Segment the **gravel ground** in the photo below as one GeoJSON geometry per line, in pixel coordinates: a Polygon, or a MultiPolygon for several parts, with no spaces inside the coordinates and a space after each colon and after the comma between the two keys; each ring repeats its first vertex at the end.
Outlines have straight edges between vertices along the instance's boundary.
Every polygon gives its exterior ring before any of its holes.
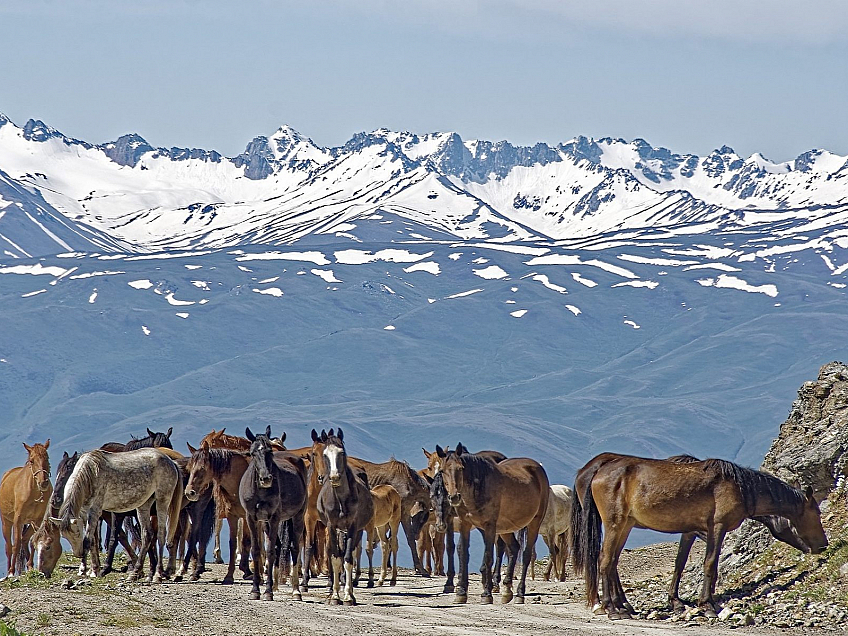
{"type": "MultiPolygon", "coordinates": [[[[326,606],[322,577],[301,602],[289,601],[288,587],[282,588],[273,602],[248,601],[249,583],[242,580],[231,586],[220,585],[224,566],[212,566],[199,583],[166,583],[156,586],[126,584],[124,575],[115,574],[103,580],[78,579],[70,564],[58,571],[49,582],[30,577],[0,585],[0,601],[12,609],[9,617],[20,630],[32,634],[97,634],[111,636],[121,634],[253,634],[302,633],[306,629],[317,634],[332,633],[336,636],[371,634],[392,634],[410,636],[441,634],[509,634],[519,636],[535,636],[541,633],[576,634],[595,633],[620,634],[663,634],[668,635],[704,633],[802,634],[812,632],[771,629],[765,626],[732,628],[721,622],[708,623],[705,619],[609,621],[605,616],[593,616],[583,603],[582,585],[572,578],[565,582],[528,581],[527,605],[508,604],[479,605],[480,575],[472,575],[469,605],[453,605],[453,595],[442,595],[443,577],[421,578],[402,570],[397,586],[369,589],[357,588],[358,607],[326,606]]],[[[674,544],[660,544],[623,553],[621,562],[623,583],[630,586],[669,575],[675,549],[674,544]]],[[[640,596],[638,590],[630,595],[639,610],[640,596]]]]}

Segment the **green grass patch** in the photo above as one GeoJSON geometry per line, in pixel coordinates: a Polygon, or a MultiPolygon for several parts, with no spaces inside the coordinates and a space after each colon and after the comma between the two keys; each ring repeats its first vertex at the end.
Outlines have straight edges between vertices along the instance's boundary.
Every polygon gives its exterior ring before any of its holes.
{"type": "Polygon", "coordinates": [[[0,636],[28,636],[27,634],[16,629],[14,623],[8,623],[0,620],[0,636]]]}

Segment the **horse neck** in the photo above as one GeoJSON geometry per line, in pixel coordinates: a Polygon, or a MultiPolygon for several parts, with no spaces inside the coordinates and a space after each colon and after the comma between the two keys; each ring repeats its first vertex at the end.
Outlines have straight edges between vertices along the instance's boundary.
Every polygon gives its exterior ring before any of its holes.
{"type": "Polygon", "coordinates": [[[803,498],[796,499],[792,498],[782,500],[774,495],[774,493],[767,489],[760,489],[757,495],[754,512],[751,517],[774,516],[785,517],[793,521],[799,517],[803,510],[803,498]]]}

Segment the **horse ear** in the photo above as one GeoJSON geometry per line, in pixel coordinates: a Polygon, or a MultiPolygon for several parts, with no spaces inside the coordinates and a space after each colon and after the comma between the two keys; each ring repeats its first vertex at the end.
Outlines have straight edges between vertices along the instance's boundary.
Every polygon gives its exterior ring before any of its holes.
{"type": "Polygon", "coordinates": [[[328,438],[328,435],[326,431],[322,429],[320,439],[322,443],[326,443],[328,438]]]}
{"type": "Polygon", "coordinates": [[[320,439],[314,427],[311,431],[311,438],[313,442],[313,443],[317,443],[320,439]]]}
{"type": "Polygon", "coordinates": [[[255,436],[252,432],[249,427],[246,427],[245,432],[246,438],[251,442],[255,441],[255,436]]]}
{"type": "Polygon", "coordinates": [[[167,432],[166,437],[170,438],[172,434],[173,430],[173,427],[169,427],[168,431],[167,432]]]}
{"type": "Polygon", "coordinates": [[[27,452],[30,453],[32,449],[33,448],[25,443],[23,443],[23,445],[27,452]]]}
{"type": "Polygon", "coordinates": [[[432,454],[427,451],[425,447],[424,449],[422,446],[422,450],[426,458],[429,460],[432,454]]]}
{"type": "Polygon", "coordinates": [[[465,450],[461,443],[458,443],[456,448],[455,453],[457,456],[461,456],[465,450]]]}
{"type": "Polygon", "coordinates": [[[224,434],[226,427],[225,427],[221,429],[221,430],[218,434],[219,436],[224,434]]]}
{"type": "Polygon", "coordinates": [[[335,435],[335,431],[334,428],[330,428],[327,432],[327,435],[328,437],[333,436],[335,435]]]}
{"type": "Polygon", "coordinates": [[[343,432],[341,428],[339,428],[337,432],[337,437],[338,437],[340,441],[344,441],[344,436],[343,432]]]}
{"type": "Polygon", "coordinates": [[[68,459],[69,457],[69,456],[67,452],[68,451],[64,451],[63,455],[63,459],[68,459]]]}
{"type": "Polygon", "coordinates": [[[193,454],[198,451],[197,450],[197,449],[193,447],[190,443],[186,442],[188,448],[191,454],[193,454]]]}
{"type": "Polygon", "coordinates": [[[71,457],[78,458],[80,454],[79,451],[75,451],[74,455],[71,457]]]}
{"type": "Polygon", "coordinates": [[[426,474],[424,474],[423,477],[428,484],[432,485],[433,481],[434,483],[434,478],[426,474]]]}
{"type": "Polygon", "coordinates": [[[807,499],[813,499],[814,492],[811,486],[808,485],[805,491],[805,495],[807,499]]]}
{"type": "Polygon", "coordinates": [[[280,438],[279,437],[281,445],[282,444],[285,442],[286,438],[286,434],[287,433],[283,432],[280,438]]]}
{"type": "Polygon", "coordinates": [[[146,428],[147,432],[150,437],[155,437],[155,433],[149,428],[146,428]]]}
{"type": "Polygon", "coordinates": [[[446,456],[446,452],[441,446],[437,445],[436,444],[435,450],[436,454],[441,458],[445,458],[446,456]]]}
{"type": "Polygon", "coordinates": [[[45,450],[49,448],[50,444],[50,438],[48,438],[45,443],[44,446],[45,450]]]}
{"type": "Polygon", "coordinates": [[[270,425],[267,425],[266,428],[265,434],[270,440],[271,436],[271,429],[270,425]]]}

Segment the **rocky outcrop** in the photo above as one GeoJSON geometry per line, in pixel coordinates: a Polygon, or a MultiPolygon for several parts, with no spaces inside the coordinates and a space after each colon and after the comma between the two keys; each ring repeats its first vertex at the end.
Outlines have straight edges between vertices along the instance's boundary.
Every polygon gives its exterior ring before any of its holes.
{"type": "Polygon", "coordinates": [[[779,435],[766,455],[762,468],[791,483],[798,482],[804,486],[811,486],[818,500],[823,499],[834,487],[838,479],[846,474],[848,467],[848,365],[838,362],[832,362],[822,367],[817,380],[805,382],[799,390],[798,396],[787,419],[781,426],[779,435]]]}

